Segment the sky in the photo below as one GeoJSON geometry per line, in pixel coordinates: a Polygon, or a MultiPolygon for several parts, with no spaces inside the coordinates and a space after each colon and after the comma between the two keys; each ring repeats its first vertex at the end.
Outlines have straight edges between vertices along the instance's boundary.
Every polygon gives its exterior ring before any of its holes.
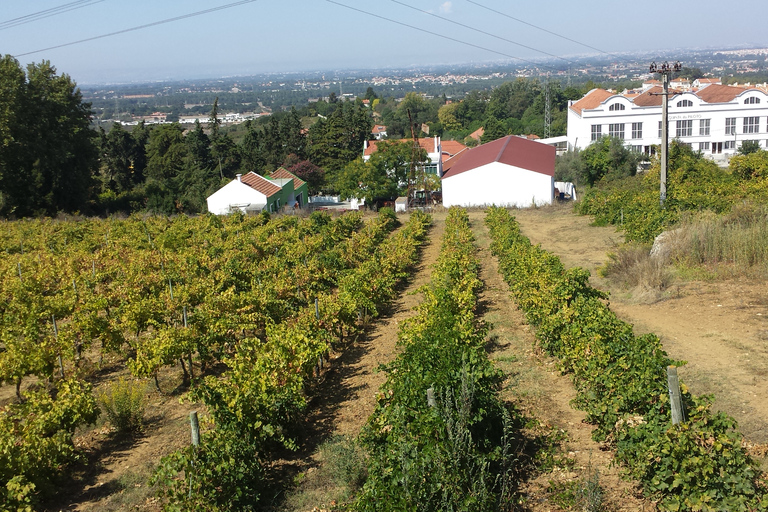
{"type": "Polygon", "coordinates": [[[0,10],[0,54],[14,55],[23,65],[48,59],[60,73],[67,73],[80,85],[255,75],[264,73],[360,69],[379,69],[508,61],[517,63],[540,62],[546,59],[603,52],[657,51],[681,48],[768,47],[764,18],[765,0],[740,0],[735,8],[728,8],[719,0],[700,0],[696,2],[611,2],[588,0],[511,1],[495,0],[244,0],[2,0],[0,10]],[[216,11],[134,30],[130,29],[219,7],[216,11]],[[72,45],[75,41],[98,38],[72,45]]]}

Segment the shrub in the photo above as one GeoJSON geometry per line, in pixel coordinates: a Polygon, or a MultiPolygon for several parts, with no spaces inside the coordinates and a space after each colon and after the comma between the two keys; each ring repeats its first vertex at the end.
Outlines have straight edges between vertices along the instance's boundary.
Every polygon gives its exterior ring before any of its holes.
{"type": "Polygon", "coordinates": [[[99,394],[99,401],[110,422],[119,433],[128,433],[138,431],[142,428],[145,409],[145,386],[137,381],[121,378],[107,390],[99,394]]]}
{"type": "Polygon", "coordinates": [[[663,291],[670,285],[672,278],[672,273],[668,267],[666,258],[660,257],[654,257],[650,255],[650,246],[633,242],[619,247],[615,252],[608,254],[609,261],[599,270],[600,275],[607,278],[614,283],[625,288],[637,288],[650,291],[663,291]]]}

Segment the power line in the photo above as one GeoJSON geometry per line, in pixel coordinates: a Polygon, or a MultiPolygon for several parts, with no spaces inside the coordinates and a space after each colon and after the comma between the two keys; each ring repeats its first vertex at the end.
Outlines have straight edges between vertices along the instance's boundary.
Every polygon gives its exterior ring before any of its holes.
{"type": "Polygon", "coordinates": [[[338,2],[334,0],[326,0],[327,2],[364,14],[422,32],[455,42],[486,51],[531,64],[535,66],[548,67],[532,61],[475,44],[464,41],[442,34],[424,29],[423,27],[419,27],[395,20],[373,13],[347,5],[338,2]]]}
{"type": "Polygon", "coordinates": [[[392,0],[393,2],[398,4],[445,21],[482,34],[487,35],[506,42],[531,50],[535,51],[554,58],[563,60],[572,64],[577,64],[577,63],[566,58],[543,51],[538,49],[494,34],[483,30],[472,27],[463,23],[452,20],[436,14],[407,4],[398,0],[392,0]]]}
{"type": "Polygon", "coordinates": [[[53,16],[99,3],[105,0],[78,0],[72,2],[47,9],[11,19],[0,23],[0,30],[3,30],[47,18],[53,16]]]}
{"type": "Polygon", "coordinates": [[[469,3],[485,9],[497,14],[542,31],[560,38],[580,45],[586,47],[604,54],[612,56],[622,60],[628,60],[622,56],[596,48],[587,44],[562,35],[544,28],[525,21],[502,12],[491,8],[472,0],[467,0],[469,3]]]}
{"type": "Polygon", "coordinates": [[[191,13],[134,27],[83,39],[76,41],[61,44],[42,49],[23,53],[15,55],[16,58],[46,51],[60,48],[109,37],[143,29],[189,18],[222,10],[258,1],[256,0],[242,0],[221,6],[191,13]]]}

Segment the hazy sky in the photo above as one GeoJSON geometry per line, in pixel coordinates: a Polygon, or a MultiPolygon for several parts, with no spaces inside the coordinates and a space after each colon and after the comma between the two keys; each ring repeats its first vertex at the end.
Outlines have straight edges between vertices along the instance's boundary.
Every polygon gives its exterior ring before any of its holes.
{"type": "Polygon", "coordinates": [[[234,0],[0,0],[0,53],[15,55],[22,64],[47,60],[81,84],[246,75],[268,72],[343,69],[364,69],[510,60],[508,55],[539,62],[550,54],[561,56],[596,52],[594,50],[506,17],[511,16],[568,38],[608,52],[745,45],[768,48],[764,17],[765,0],[741,0],[729,8],[719,0],[700,0],[696,2],[611,2],[587,0],[510,1],[492,0],[381,0],[377,1],[333,0],[380,17],[379,18],[324,0],[257,0],[214,12],[60,48],[23,54],[235,3],[234,0]],[[30,15],[64,7],[72,10],[26,23],[30,15]],[[454,22],[446,21],[419,11],[426,11],[454,22]],[[534,48],[520,47],[509,40],[534,48]],[[497,14],[480,6],[491,7],[497,14]]]}

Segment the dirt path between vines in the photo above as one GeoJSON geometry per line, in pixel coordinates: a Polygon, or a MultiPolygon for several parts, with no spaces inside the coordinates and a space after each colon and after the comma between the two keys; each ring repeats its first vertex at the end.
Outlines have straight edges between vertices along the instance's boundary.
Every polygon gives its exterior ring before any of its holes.
{"type": "MultiPolygon", "coordinates": [[[[651,332],[659,336],[665,349],[672,358],[689,362],[678,373],[694,394],[715,394],[714,406],[736,418],[746,439],[754,443],[768,443],[768,389],[765,384],[768,373],[768,285],[765,280],[732,279],[713,281],[676,281],[662,300],[649,304],[638,303],[640,299],[623,290],[611,290],[611,309],[621,318],[635,325],[635,332],[639,334],[651,332]]],[[[524,234],[537,244],[559,256],[567,266],[581,266],[591,271],[593,286],[609,291],[609,284],[596,275],[596,269],[607,260],[607,254],[623,241],[623,236],[611,227],[594,227],[590,217],[576,215],[569,205],[547,208],[515,211],[515,215],[524,234]]]]}
{"type": "Polygon", "coordinates": [[[485,212],[471,212],[470,217],[480,253],[481,270],[480,276],[485,285],[480,301],[485,306],[484,319],[493,325],[489,335],[492,348],[489,356],[505,375],[503,398],[514,403],[527,416],[536,418],[546,426],[555,427],[566,435],[561,447],[562,454],[569,462],[558,466],[532,481],[525,483],[522,488],[526,509],[535,512],[561,510],[555,503],[559,489],[577,488],[596,474],[603,493],[603,510],[621,511],[654,510],[652,504],[641,499],[637,488],[620,477],[620,468],[611,465],[613,456],[590,437],[594,427],[583,421],[585,414],[572,408],[569,403],[577,396],[569,377],[557,371],[554,359],[543,356],[534,346],[534,336],[510,295],[510,291],[499,271],[497,259],[490,252],[490,238],[484,222],[485,212]]]}
{"type": "Polygon", "coordinates": [[[415,266],[414,273],[391,306],[379,319],[375,320],[365,334],[336,357],[332,356],[330,366],[323,375],[323,380],[313,395],[306,422],[306,434],[301,448],[294,456],[280,462],[284,474],[292,474],[300,483],[294,488],[286,489],[288,500],[275,505],[275,509],[283,511],[314,510],[324,510],[333,506],[329,502],[331,493],[321,487],[329,484],[320,480],[317,469],[322,464],[318,450],[319,445],[335,436],[356,437],[376,406],[376,394],[386,379],[386,372],[377,371],[381,365],[392,361],[396,357],[399,323],[414,314],[413,308],[423,300],[417,290],[429,282],[432,266],[436,262],[444,229],[445,213],[433,214],[433,223],[421,251],[419,263],[415,266]]]}
{"type": "Polygon", "coordinates": [[[429,282],[432,265],[436,262],[444,229],[444,216],[434,216],[434,221],[422,250],[421,257],[414,274],[393,304],[387,315],[374,322],[372,328],[348,350],[344,351],[339,358],[333,361],[332,368],[326,376],[322,391],[311,406],[318,411],[315,419],[323,423],[328,422],[326,430],[335,434],[356,436],[373,411],[376,402],[375,395],[386,380],[386,373],[377,371],[380,365],[390,362],[395,358],[399,323],[414,314],[413,308],[423,300],[417,290],[429,282]]]}

